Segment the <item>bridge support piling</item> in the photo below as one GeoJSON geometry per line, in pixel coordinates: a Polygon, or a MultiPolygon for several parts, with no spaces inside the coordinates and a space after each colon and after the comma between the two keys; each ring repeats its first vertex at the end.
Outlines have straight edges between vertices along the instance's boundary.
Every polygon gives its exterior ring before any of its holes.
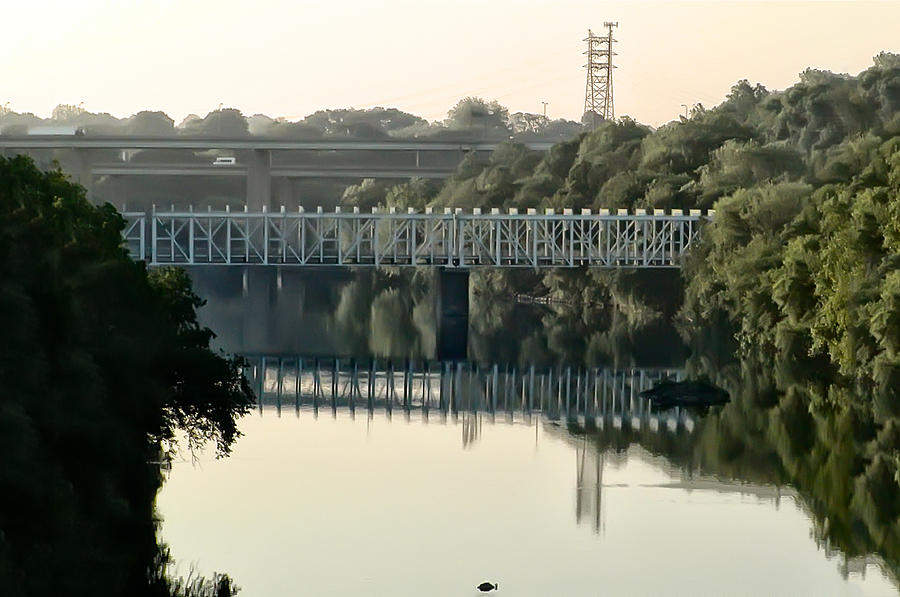
{"type": "Polygon", "coordinates": [[[244,268],[242,275],[242,282],[244,302],[244,311],[241,318],[242,323],[241,332],[241,345],[244,351],[249,352],[256,351],[270,343],[273,338],[280,338],[276,326],[275,307],[277,294],[277,273],[270,268],[256,267],[249,266],[244,268]]]}
{"type": "Polygon", "coordinates": [[[271,156],[269,150],[254,149],[249,152],[249,159],[246,190],[246,204],[249,211],[261,211],[263,207],[269,208],[271,199],[271,156]]]}
{"type": "Polygon", "coordinates": [[[469,270],[450,268],[438,268],[435,278],[435,288],[437,327],[436,357],[440,360],[462,360],[466,358],[467,352],[469,301],[469,270]]]}

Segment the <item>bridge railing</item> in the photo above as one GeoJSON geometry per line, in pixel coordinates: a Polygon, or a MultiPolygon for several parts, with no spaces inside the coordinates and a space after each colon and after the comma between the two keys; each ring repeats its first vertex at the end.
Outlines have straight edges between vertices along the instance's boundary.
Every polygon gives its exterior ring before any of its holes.
{"type": "Polygon", "coordinates": [[[222,211],[158,211],[124,214],[129,222],[126,238],[133,255],[149,256],[152,265],[402,266],[493,267],[679,267],[683,256],[696,239],[703,221],[712,217],[713,212],[671,210],[599,212],[584,210],[577,214],[570,210],[519,213],[516,209],[464,212],[460,209],[402,213],[394,211],[344,212],[338,208],[333,212],[282,211],[273,212],[222,211]]]}

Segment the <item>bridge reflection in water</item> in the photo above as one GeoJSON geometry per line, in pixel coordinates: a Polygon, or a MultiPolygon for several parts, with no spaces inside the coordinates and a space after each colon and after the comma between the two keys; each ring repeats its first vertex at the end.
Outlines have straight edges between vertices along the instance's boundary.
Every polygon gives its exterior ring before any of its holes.
{"type": "Polygon", "coordinates": [[[693,414],[681,409],[657,411],[638,394],[665,379],[682,380],[683,371],[672,368],[598,368],[517,366],[456,361],[422,361],[253,355],[244,357],[248,364],[244,372],[256,392],[260,413],[273,408],[280,415],[292,409],[296,414],[326,410],[336,416],[339,410],[354,416],[358,408],[372,418],[377,410],[390,418],[394,410],[425,423],[451,421],[460,425],[463,449],[471,447],[481,438],[484,420],[518,424],[534,425],[536,442],[540,426],[546,436],[556,438],[575,447],[575,521],[592,526],[595,533],[603,532],[604,471],[609,455],[615,463],[622,464],[624,455],[610,454],[590,441],[583,431],[591,429],[629,436],[634,433],[667,434],[671,441],[692,433],[697,423],[693,414]]]}
{"type": "Polygon", "coordinates": [[[564,420],[601,429],[610,426],[673,432],[694,430],[695,420],[689,412],[678,408],[658,412],[639,393],[666,379],[681,380],[683,375],[679,369],[647,368],[614,369],[598,368],[516,366],[453,361],[394,361],[377,359],[321,358],[252,355],[245,357],[247,365],[244,371],[259,399],[259,408],[274,406],[280,414],[283,409],[329,408],[336,413],[338,409],[384,411],[420,412],[426,421],[430,412],[445,417],[475,413],[500,414],[508,421],[531,421],[533,416],[554,421],[564,420]]]}

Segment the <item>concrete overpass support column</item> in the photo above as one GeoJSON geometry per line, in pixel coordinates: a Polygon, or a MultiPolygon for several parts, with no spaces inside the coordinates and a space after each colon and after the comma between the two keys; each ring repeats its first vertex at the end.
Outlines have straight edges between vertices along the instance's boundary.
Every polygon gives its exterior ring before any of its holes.
{"type": "Polygon", "coordinates": [[[90,157],[87,151],[82,149],[74,149],[74,158],[75,168],[74,177],[78,183],[86,189],[88,199],[93,202],[94,199],[92,191],[92,187],[93,177],[91,171],[91,162],[90,157]]]}
{"type": "Polygon", "coordinates": [[[289,210],[293,208],[293,187],[291,179],[287,177],[282,177],[277,180],[276,194],[278,207],[284,206],[289,210]]]}
{"type": "Polygon", "coordinates": [[[450,268],[439,268],[435,277],[435,288],[437,328],[436,356],[438,360],[464,360],[467,356],[469,300],[469,270],[450,268]]]}
{"type": "Polygon", "coordinates": [[[124,185],[124,181],[121,176],[108,176],[105,184],[108,190],[106,194],[107,200],[120,211],[124,206],[127,210],[129,206],[125,202],[125,198],[123,190],[124,185]]]}
{"type": "Polygon", "coordinates": [[[246,203],[250,211],[261,211],[263,206],[269,207],[271,199],[271,178],[270,174],[271,164],[271,158],[270,151],[255,149],[250,152],[250,161],[248,165],[248,171],[246,191],[246,203]]]}

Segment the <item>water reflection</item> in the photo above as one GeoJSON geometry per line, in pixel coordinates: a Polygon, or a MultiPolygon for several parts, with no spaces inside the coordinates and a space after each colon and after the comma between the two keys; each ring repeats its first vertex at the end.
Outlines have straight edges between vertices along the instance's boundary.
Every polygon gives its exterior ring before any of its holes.
{"type": "MultiPolygon", "coordinates": [[[[226,351],[250,353],[247,371],[260,398],[261,419],[246,422],[244,444],[265,463],[272,453],[254,433],[269,434],[282,419],[303,429],[284,427],[283,452],[304,465],[292,473],[312,483],[335,484],[327,465],[367,479],[367,484],[342,483],[344,490],[364,494],[383,492],[386,502],[432,490],[420,486],[426,479],[440,489],[427,497],[460,519],[488,527],[515,514],[517,521],[497,530],[496,550],[511,550],[521,542],[544,559],[530,563],[537,570],[567,549],[566,557],[592,571],[605,570],[590,586],[574,582],[568,594],[595,594],[595,586],[619,588],[610,594],[722,594],[724,586],[755,594],[894,594],[900,569],[900,485],[883,464],[900,452],[900,423],[875,424],[863,409],[833,410],[811,401],[848,390],[825,386],[813,369],[797,371],[802,362],[736,362],[728,329],[707,330],[713,350],[698,345],[685,366],[680,343],[652,323],[644,338],[611,325],[600,334],[594,328],[599,307],[566,304],[526,305],[508,299],[504,285],[481,279],[473,296],[468,362],[435,362],[431,287],[427,276],[374,272],[273,276],[269,282],[216,277],[204,316],[226,351]],[[733,403],[707,411],[657,411],[637,394],[663,379],[680,379],[703,375],[730,392],[733,403]],[[719,575],[719,582],[679,591],[645,578],[642,591],[608,579],[631,566],[616,550],[654,566],[653,576],[687,579],[675,565],[695,570],[698,562],[715,562],[703,574],[719,575]],[[358,470],[346,461],[373,447],[349,438],[362,424],[368,437],[396,443],[392,455],[358,470]],[[573,521],[610,549],[581,543],[576,534],[547,535],[546,525],[571,525],[573,521]],[[533,491],[562,493],[566,520],[555,520],[551,506],[531,500],[533,491]],[[733,581],[763,567],[774,580],[735,588],[733,581]],[[538,545],[517,531],[522,520],[533,520],[544,530],[538,545]],[[299,450],[329,450],[334,457],[326,465],[297,455],[299,450]],[[554,454],[552,466],[542,470],[524,456],[554,454]],[[410,458],[416,468],[409,479],[394,476],[394,469],[410,458]],[[470,475],[479,458],[487,458],[493,469],[470,475]],[[509,492],[489,499],[478,492],[502,488],[509,492]],[[625,521],[642,530],[633,535],[621,534],[625,521]],[[432,459],[424,461],[413,456],[420,449],[432,459]],[[445,478],[430,475],[434,467],[445,471],[445,478]],[[394,439],[382,437],[387,424],[394,439]]],[[[474,549],[444,528],[423,540],[423,529],[410,529],[405,542],[426,542],[434,553],[465,554],[474,549]]],[[[462,569],[479,570],[467,587],[496,573],[463,556],[462,569]]],[[[208,548],[173,540],[191,559],[208,548]]],[[[543,591],[523,589],[515,594],[559,594],[558,587],[545,586],[543,591]]],[[[443,594],[430,583],[406,594],[443,594]]],[[[510,564],[510,574],[526,579],[533,572],[510,564]]],[[[452,587],[455,580],[429,568],[429,573],[452,587]]],[[[223,563],[214,568],[230,570],[247,586],[237,567],[223,563]]],[[[322,585],[312,594],[339,594],[322,585]]],[[[363,585],[355,593],[371,595],[373,586],[363,585]]],[[[333,493],[317,493],[319,500],[335,500],[333,493]]],[[[533,587],[542,587],[540,574],[531,576],[533,587]]],[[[341,528],[343,512],[330,522],[341,528]]],[[[322,521],[304,519],[312,530],[322,521]]]]}
{"type": "Polygon", "coordinates": [[[195,561],[201,569],[227,567],[249,594],[281,595],[312,594],[464,595],[488,576],[513,595],[567,595],[625,594],[880,595],[894,591],[874,560],[838,560],[809,540],[810,513],[791,488],[723,479],[681,466],[635,443],[621,450],[598,438],[637,433],[668,437],[676,444],[697,445],[697,430],[631,429],[631,421],[586,433],[577,418],[554,420],[537,415],[509,418],[483,410],[427,417],[425,408],[401,409],[399,418],[385,406],[355,417],[346,403],[322,417],[307,403],[293,417],[268,399],[257,417],[248,418],[234,457],[220,461],[202,458],[200,468],[177,462],[160,498],[164,535],[180,558],[195,561]]]}
{"type": "Polygon", "coordinates": [[[591,520],[595,532],[599,533],[602,528],[602,503],[603,473],[605,466],[605,453],[598,453],[585,443],[577,443],[576,448],[576,500],[575,513],[577,522],[581,523],[585,520],[591,520]]]}
{"type": "Polygon", "coordinates": [[[683,373],[677,369],[643,368],[622,369],[561,367],[547,368],[452,361],[431,362],[406,360],[398,364],[391,360],[247,355],[245,373],[258,396],[260,408],[270,403],[279,411],[291,404],[296,411],[309,404],[316,413],[320,407],[346,408],[353,412],[359,407],[372,412],[378,408],[390,413],[395,409],[422,410],[426,419],[430,411],[442,416],[484,412],[493,417],[500,413],[510,421],[534,415],[553,420],[564,419],[601,429],[605,427],[677,431],[681,428],[693,430],[696,418],[688,410],[679,408],[659,412],[639,393],[665,380],[681,380],[683,373]]]}
{"type": "Polygon", "coordinates": [[[462,418],[461,424],[462,434],[462,442],[463,448],[468,448],[473,446],[481,436],[483,420],[482,416],[478,413],[464,412],[462,418]]]}
{"type": "MultiPolygon", "coordinates": [[[[191,271],[197,293],[209,300],[200,313],[202,323],[217,331],[217,346],[228,352],[248,354],[263,353],[352,356],[358,358],[435,359],[437,323],[434,271],[424,270],[319,270],[311,271],[268,268],[196,268],[191,271]]],[[[499,283],[490,272],[476,272],[470,278],[470,304],[468,334],[468,358],[473,361],[548,365],[615,366],[640,365],[670,366],[684,361],[684,346],[673,327],[661,319],[649,321],[633,329],[622,319],[614,319],[601,304],[589,302],[577,307],[565,302],[537,303],[503,283],[499,283]]],[[[521,282],[522,287],[531,288],[540,282],[538,278],[521,282]]],[[[527,277],[529,272],[517,272],[516,276],[527,277]]]]}
{"type": "Polygon", "coordinates": [[[261,398],[260,407],[271,405],[279,415],[286,408],[329,409],[334,417],[339,410],[391,413],[398,409],[408,420],[411,412],[420,412],[420,420],[460,423],[461,445],[470,449],[483,435],[483,419],[538,426],[566,440],[574,439],[577,457],[576,520],[591,521],[596,532],[602,529],[603,478],[607,458],[638,446],[681,471],[681,488],[696,488],[696,478],[703,478],[704,489],[739,492],[778,501],[785,492],[795,495],[808,508],[813,521],[815,544],[827,553],[842,553],[843,569],[848,574],[859,561],[880,561],[892,577],[897,577],[897,553],[892,543],[891,525],[878,522],[881,510],[859,510],[851,495],[834,494],[835,489],[850,484],[859,450],[854,445],[832,439],[827,447],[830,457],[819,469],[808,468],[818,452],[810,428],[833,429],[849,423],[820,417],[814,422],[805,414],[783,409],[777,412],[776,428],[769,427],[759,404],[776,396],[772,380],[758,370],[752,377],[738,376],[740,384],[721,378],[736,398],[734,403],[702,413],[680,409],[659,411],[638,394],[665,379],[682,380],[685,370],[653,368],[608,369],[565,366],[549,367],[430,361],[333,358],[306,358],[298,356],[250,356],[247,372],[261,398]],[[828,486],[818,483],[822,471],[831,476],[828,486]],[[724,479],[724,488],[711,485],[710,479],[724,479]]]}

